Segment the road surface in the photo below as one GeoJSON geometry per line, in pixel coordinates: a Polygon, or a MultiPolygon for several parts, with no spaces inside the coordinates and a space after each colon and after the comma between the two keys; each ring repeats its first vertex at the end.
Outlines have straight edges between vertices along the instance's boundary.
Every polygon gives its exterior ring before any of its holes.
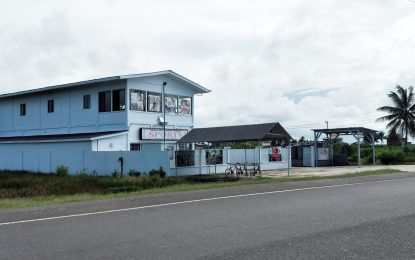
{"type": "Polygon", "coordinates": [[[0,259],[229,259],[331,259],[335,258],[376,259],[415,259],[415,175],[407,173],[400,174],[321,181],[248,186],[225,189],[158,195],[122,200],[33,209],[15,210],[0,212],[0,259]]]}

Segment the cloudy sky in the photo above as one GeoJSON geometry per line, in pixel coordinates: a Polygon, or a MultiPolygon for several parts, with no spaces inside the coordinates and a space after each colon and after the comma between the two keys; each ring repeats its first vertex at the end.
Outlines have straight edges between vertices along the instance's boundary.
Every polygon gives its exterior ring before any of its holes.
{"type": "Polygon", "coordinates": [[[386,95],[397,83],[406,87],[415,83],[415,3],[408,0],[254,0],[161,1],[154,0],[118,1],[106,0],[92,1],[41,1],[1,0],[0,21],[0,92],[3,93],[107,76],[171,69],[212,90],[212,92],[196,99],[195,124],[199,127],[270,122],[280,121],[294,137],[306,136],[312,138],[311,128],[324,128],[326,119],[331,127],[360,126],[383,130],[385,125],[373,122],[380,115],[375,108],[388,103],[386,95]]]}

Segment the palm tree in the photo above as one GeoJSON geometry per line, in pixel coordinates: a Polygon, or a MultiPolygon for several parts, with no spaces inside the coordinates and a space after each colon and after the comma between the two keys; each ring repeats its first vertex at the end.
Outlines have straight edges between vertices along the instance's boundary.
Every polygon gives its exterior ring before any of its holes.
{"type": "Polygon", "coordinates": [[[380,139],[381,145],[383,145],[383,141],[385,137],[385,133],[383,131],[379,131],[377,135],[378,139],[379,141],[380,139]]]}
{"type": "Polygon", "coordinates": [[[407,147],[408,141],[408,134],[415,137],[415,109],[413,88],[411,85],[407,90],[397,84],[396,88],[396,92],[392,91],[387,95],[391,100],[394,106],[383,106],[377,109],[378,111],[387,112],[388,115],[379,118],[375,121],[390,121],[386,126],[391,131],[401,132],[402,136],[405,132],[405,144],[407,147]]]}

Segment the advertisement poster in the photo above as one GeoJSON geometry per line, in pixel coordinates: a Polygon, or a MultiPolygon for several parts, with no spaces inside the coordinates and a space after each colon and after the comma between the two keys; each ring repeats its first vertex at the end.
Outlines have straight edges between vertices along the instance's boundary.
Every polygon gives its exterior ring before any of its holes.
{"type": "Polygon", "coordinates": [[[189,97],[180,97],[179,102],[179,114],[191,115],[192,111],[192,99],[189,97]]]}
{"type": "Polygon", "coordinates": [[[140,90],[133,90],[133,88],[130,92],[130,110],[141,111],[145,111],[145,92],[140,90]]]}
{"type": "Polygon", "coordinates": [[[148,107],[147,111],[150,112],[161,112],[161,94],[157,93],[148,92],[148,100],[147,107],[148,107]]]}
{"type": "Polygon", "coordinates": [[[178,110],[178,100],[177,96],[170,95],[166,95],[165,98],[165,109],[166,113],[173,114],[177,114],[178,110]]]}

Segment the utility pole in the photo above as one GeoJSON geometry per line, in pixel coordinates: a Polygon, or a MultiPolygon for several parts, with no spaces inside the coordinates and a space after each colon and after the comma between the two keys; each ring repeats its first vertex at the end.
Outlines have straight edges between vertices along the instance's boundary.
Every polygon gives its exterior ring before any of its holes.
{"type": "Polygon", "coordinates": [[[165,104],[165,87],[167,84],[167,82],[163,82],[162,87],[163,85],[163,92],[162,96],[163,99],[161,104],[163,107],[163,139],[163,151],[167,150],[166,149],[166,135],[165,137],[166,131],[166,120],[165,115],[166,117],[165,104]]]}
{"type": "Polygon", "coordinates": [[[326,119],[325,124],[326,122],[326,127],[328,130],[328,123],[329,123],[326,119]]]}

